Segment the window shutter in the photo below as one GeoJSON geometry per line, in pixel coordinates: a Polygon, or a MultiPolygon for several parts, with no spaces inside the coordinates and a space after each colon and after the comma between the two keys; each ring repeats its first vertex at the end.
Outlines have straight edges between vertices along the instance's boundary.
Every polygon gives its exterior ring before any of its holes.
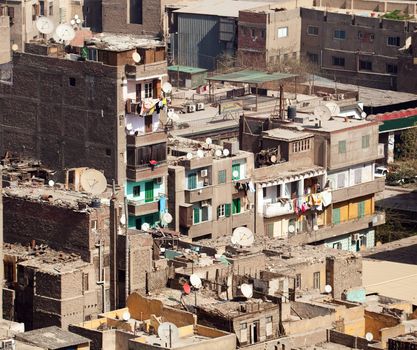
{"type": "Polygon", "coordinates": [[[230,217],[231,213],[231,204],[229,203],[227,204],[225,204],[225,215],[226,217],[230,217]]]}

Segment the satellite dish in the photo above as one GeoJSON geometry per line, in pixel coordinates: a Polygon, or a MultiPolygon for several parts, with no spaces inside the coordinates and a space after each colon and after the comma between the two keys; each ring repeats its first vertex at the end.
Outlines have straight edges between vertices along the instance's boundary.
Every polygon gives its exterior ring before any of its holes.
{"type": "Polygon", "coordinates": [[[74,26],[76,23],[76,22],[73,18],[70,22],[70,24],[74,26]]]}
{"type": "Polygon", "coordinates": [[[125,225],[126,223],[126,218],[125,214],[122,214],[120,218],[120,220],[119,220],[121,225],[125,225]]]}
{"type": "Polygon", "coordinates": [[[332,291],[332,286],[327,284],[324,289],[326,293],[330,294],[332,291]]]}
{"type": "Polygon", "coordinates": [[[133,59],[135,63],[140,63],[141,59],[141,57],[138,52],[134,52],[132,55],[132,59],[133,59]]]}
{"type": "Polygon", "coordinates": [[[334,102],[330,101],[331,102],[327,102],[325,105],[329,110],[331,114],[331,116],[338,116],[340,113],[340,108],[338,104],[334,102]]]}
{"type": "Polygon", "coordinates": [[[172,86],[169,82],[165,82],[162,87],[162,91],[165,93],[170,93],[172,90],[172,86]]]}
{"type": "Polygon", "coordinates": [[[49,180],[48,183],[49,186],[52,187],[54,186],[55,182],[53,180],[49,180]]]}
{"type": "Polygon", "coordinates": [[[150,224],[148,223],[143,223],[141,226],[141,230],[144,231],[148,231],[150,228],[150,224]]]}
{"type": "Polygon", "coordinates": [[[215,151],[215,155],[218,157],[221,157],[222,155],[222,150],[218,149],[215,151]]]}
{"type": "Polygon", "coordinates": [[[365,336],[366,340],[369,341],[369,342],[373,340],[373,334],[369,332],[367,332],[365,336]]]}
{"type": "Polygon", "coordinates": [[[315,117],[322,119],[330,118],[332,116],[331,112],[327,106],[325,105],[319,105],[314,108],[314,113],[313,111],[315,117]]]}
{"type": "Polygon", "coordinates": [[[227,149],[223,149],[223,154],[226,158],[230,153],[231,152],[227,149]]]}
{"type": "Polygon", "coordinates": [[[202,282],[199,276],[195,274],[192,274],[190,277],[190,282],[193,287],[197,289],[200,289],[202,286],[202,282]]]}
{"type": "Polygon", "coordinates": [[[367,117],[366,111],[365,113],[364,110],[361,114],[361,118],[364,119],[367,117]]]}
{"type": "Polygon", "coordinates": [[[205,143],[209,145],[212,144],[212,140],[209,136],[208,138],[206,138],[205,142],[207,142],[205,143]]]}
{"type": "Polygon", "coordinates": [[[277,161],[277,156],[275,155],[271,155],[270,159],[271,163],[276,163],[277,161]]]}
{"type": "Polygon", "coordinates": [[[178,339],[179,337],[179,332],[177,327],[173,323],[169,322],[164,322],[159,325],[158,330],[158,335],[160,339],[164,342],[169,344],[170,348],[178,339]]]}
{"type": "Polygon", "coordinates": [[[191,288],[189,284],[187,283],[186,283],[182,286],[183,288],[184,293],[188,295],[189,294],[191,293],[191,288]]]}
{"type": "Polygon", "coordinates": [[[233,244],[235,244],[247,247],[251,246],[254,242],[254,235],[252,231],[249,228],[245,227],[237,227],[233,232],[231,242],[237,242],[233,244]]]}
{"type": "Polygon", "coordinates": [[[232,174],[233,178],[237,178],[239,176],[239,172],[236,170],[234,170],[232,174]]]}
{"type": "Polygon", "coordinates": [[[80,18],[79,17],[76,13],[74,16],[75,21],[76,20],[80,18]]]}
{"type": "Polygon", "coordinates": [[[18,49],[18,45],[17,44],[13,44],[11,48],[12,48],[12,51],[16,52],[18,49]]]}
{"type": "Polygon", "coordinates": [[[43,17],[39,17],[36,21],[36,27],[40,33],[45,34],[51,34],[54,30],[54,24],[51,19],[50,19],[47,17],[41,16],[43,17]]]}
{"type": "Polygon", "coordinates": [[[106,190],[107,186],[107,181],[104,175],[100,171],[93,169],[88,169],[83,171],[80,177],[80,183],[84,191],[93,195],[97,195],[101,194],[106,190]]]}
{"type": "Polygon", "coordinates": [[[55,33],[57,37],[61,42],[64,41],[69,41],[73,40],[75,36],[75,32],[73,28],[68,24],[59,24],[56,29],[55,32],[55,33]]]}
{"type": "Polygon", "coordinates": [[[197,151],[197,157],[199,158],[203,158],[204,156],[204,151],[200,149],[197,151]]]}
{"type": "Polygon", "coordinates": [[[166,224],[166,225],[171,223],[173,219],[171,214],[167,212],[161,215],[161,220],[164,225],[166,224]]]}
{"type": "Polygon", "coordinates": [[[191,160],[193,157],[192,153],[187,153],[186,158],[189,160],[191,160]]]}
{"type": "Polygon", "coordinates": [[[291,233],[294,233],[295,229],[294,225],[289,225],[288,227],[288,231],[291,233]]]}
{"type": "Polygon", "coordinates": [[[130,313],[128,312],[130,311],[124,311],[122,315],[122,319],[125,321],[128,321],[131,317],[130,313]]]}
{"type": "Polygon", "coordinates": [[[253,295],[253,285],[249,284],[242,284],[240,287],[242,294],[247,298],[251,298],[253,295]]]}
{"type": "Polygon", "coordinates": [[[77,18],[76,21],[77,24],[81,24],[82,20],[81,22],[81,19],[77,18]]]}

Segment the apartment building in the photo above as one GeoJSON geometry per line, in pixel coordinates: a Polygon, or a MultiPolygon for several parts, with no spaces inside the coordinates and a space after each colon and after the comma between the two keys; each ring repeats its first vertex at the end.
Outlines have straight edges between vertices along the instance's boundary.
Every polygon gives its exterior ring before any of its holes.
{"type": "MultiPolygon", "coordinates": [[[[322,243],[334,248],[356,251],[368,247],[374,246],[375,227],[385,222],[384,214],[375,212],[375,193],[384,190],[384,180],[374,178],[375,161],[383,156],[383,145],[378,145],[378,123],[355,118],[341,117],[319,118],[312,114],[312,107],[307,106],[296,112],[296,116],[290,120],[255,116],[243,118],[241,122],[241,147],[247,150],[254,149],[257,168],[254,171],[253,181],[256,185],[256,232],[273,237],[287,238],[295,242],[322,243]]],[[[350,103],[344,100],[345,105],[350,103]]],[[[353,105],[357,102],[351,101],[353,105]]]]}
{"type": "Polygon", "coordinates": [[[237,142],[225,143],[224,149],[218,146],[180,138],[171,140],[169,147],[168,188],[169,198],[168,203],[169,211],[173,217],[172,227],[193,240],[205,238],[214,238],[231,234],[236,227],[243,226],[253,229],[253,189],[249,184],[253,168],[253,154],[238,150],[237,142]]]}

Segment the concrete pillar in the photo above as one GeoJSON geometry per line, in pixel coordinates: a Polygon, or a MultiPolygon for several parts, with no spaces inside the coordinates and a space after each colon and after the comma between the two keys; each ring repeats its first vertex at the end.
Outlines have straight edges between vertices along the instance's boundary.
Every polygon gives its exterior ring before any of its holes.
{"type": "Polygon", "coordinates": [[[261,184],[257,184],[256,187],[256,212],[261,215],[263,215],[263,189],[261,184]]]}
{"type": "Polygon", "coordinates": [[[394,161],[394,153],[395,137],[394,132],[389,132],[388,136],[387,155],[387,163],[393,163],[394,161]]]}
{"type": "Polygon", "coordinates": [[[4,64],[10,62],[11,60],[10,39],[10,20],[8,16],[2,16],[0,13],[0,64],[4,64]]]}
{"type": "Polygon", "coordinates": [[[300,197],[304,195],[304,179],[302,179],[298,181],[298,194],[297,192],[298,197],[300,197]]]}

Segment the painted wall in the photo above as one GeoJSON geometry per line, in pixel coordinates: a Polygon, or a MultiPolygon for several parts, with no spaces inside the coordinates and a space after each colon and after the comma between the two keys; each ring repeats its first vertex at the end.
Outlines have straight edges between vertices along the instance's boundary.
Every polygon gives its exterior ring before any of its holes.
{"type": "MultiPolygon", "coordinates": [[[[358,251],[356,242],[352,240],[352,235],[356,233],[354,232],[348,234],[340,236],[335,237],[327,240],[324,243],[326,247],[337,249],[341,247],[340,249],[354,252],[358,251]]],[[[371,248],[375,246],[375,230],[371,229],[358,232],[359,237],[366,236],[366,244],[363,248],[359,240],[359,250],[366,248],[366,249],[371,248]]]]}

